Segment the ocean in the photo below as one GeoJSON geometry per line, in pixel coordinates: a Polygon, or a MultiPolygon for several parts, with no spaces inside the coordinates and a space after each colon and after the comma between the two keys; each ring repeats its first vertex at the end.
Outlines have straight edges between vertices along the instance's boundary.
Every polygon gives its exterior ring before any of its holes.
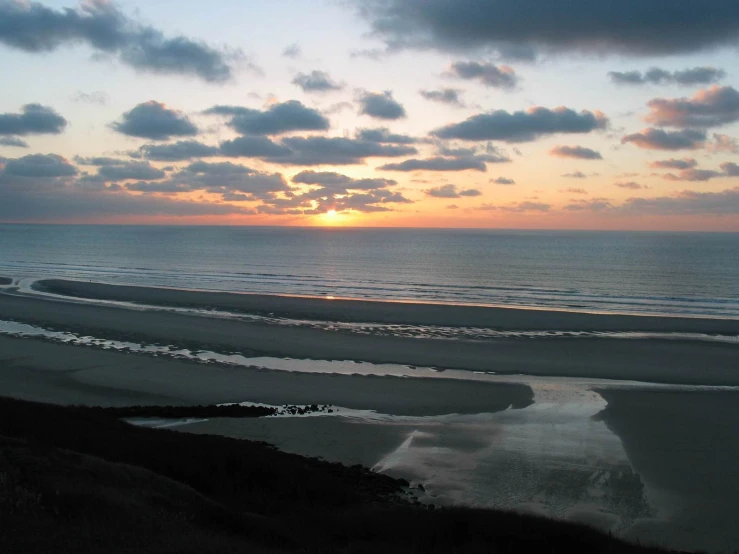
{"type": "Polygon", "coordinates": [[[739,233],[703,233],[398,229],[247,227],[31,225],[0,225],[0,275],[28,279],[55,277],[109,283],[217,291],[282,294],[367,299],[542,308],[592,312],[685,315],[739,318],[739,233]]]}

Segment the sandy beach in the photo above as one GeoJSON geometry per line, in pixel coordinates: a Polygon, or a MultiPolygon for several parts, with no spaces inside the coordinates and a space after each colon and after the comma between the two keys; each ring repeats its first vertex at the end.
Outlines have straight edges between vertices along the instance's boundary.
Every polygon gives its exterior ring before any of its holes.
{"type": "Polygon", "coordinates": [[[286,451],[349,464],[361,464],[424,486],[427,502],[520,510],[589,524],[627,538],[677,547],[719,551],[739,545],[739,534],[730,523],[739,517],[739,475],[733,465],[739,450],[739,399],[736,343],[705,340],[629,339],[561,336],[542,339],[448,340],[354,333],[304,325],[280,325],[265,319],[243,319],[165,309],[172,305],[288,317],[433,325],[488,325],[503,329],[587,329],[736,334],[739,322],[728,320],[616,316],[458,306],[445,306],[222,294],[80,284],[53,290],[79,297],[67,300],[11,293],[0,295],[0,318],[87,338],[72,343],[0,334],[0,391],[22,399],[56,403],[112,406],[209,404],[252,401],[271,405],[324,403],[336,407],[335,413],[301,418],[213,419],[180,426],[181,431],[267,441],[286,451]],[[204,363],[177,355],[177,348],[239,355],[260,361],[252,366],[204,363]],[[171,345],[172,354],[106,350],[106,340],[148,345],[171,345]],[[83,302],[82,297],[160,305],[161,309],[83,302]],[[292,366],[285,358],[317,361],[290,371],[279,369],[292,366]],[[391,376],[375,364],[391,364],[403,371],[391,376]],[[352,360],[333,372],[331,360],[352,360]]]}

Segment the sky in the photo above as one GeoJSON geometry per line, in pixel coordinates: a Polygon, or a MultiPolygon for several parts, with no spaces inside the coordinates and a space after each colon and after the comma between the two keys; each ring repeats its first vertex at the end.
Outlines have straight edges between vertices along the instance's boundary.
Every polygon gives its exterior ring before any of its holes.
{"type": "Polygon", "coordinates": [[[739,3],[734,0],[569,0],[292,0],[126,1],[0,0],[0,63],[4,77],[0,93],[0,222],[183,224],[739,231],[739,3]]]}

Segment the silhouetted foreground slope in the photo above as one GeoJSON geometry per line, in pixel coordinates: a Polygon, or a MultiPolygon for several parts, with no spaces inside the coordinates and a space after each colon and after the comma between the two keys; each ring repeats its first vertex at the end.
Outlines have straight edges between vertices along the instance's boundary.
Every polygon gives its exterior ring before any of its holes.
{"type": "Polygon", "coordinates": [[[664,551],[628,545],[587,528],[534,517],[472,509],[425,509],[404,500],[404,483],[357,467],[352,468],[280,452],[263,443],[134,427],[98,411],[54,406],[0,398],[0,551],[5,552],[341,552],[353,553],[448,552],[644,553],[664,551]]]}

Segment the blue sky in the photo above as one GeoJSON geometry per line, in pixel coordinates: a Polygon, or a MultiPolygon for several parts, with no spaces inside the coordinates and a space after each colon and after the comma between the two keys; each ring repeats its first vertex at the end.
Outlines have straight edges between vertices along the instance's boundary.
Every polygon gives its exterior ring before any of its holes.
{"type": "Polygon", "coordinates": [[[739,137],[739,97],[735,63],[739,31],[739,9],[726,0],[700,2],[656,0],[592,3],[576,0],[551,13],[546,0],[370,0],[315,0],[174,2],[31,2],[0,0],[0,62],[7,78],[0,94],[0,221],[203,223],[236,224],[739,230],[739,172],[735,137],[739,137]],[[147,157],[146,145],[167,146],[186,139],[214,150],[206,156],[164,160],[147,157]],[[311,153],[236,156],[222,145],[241,137],[285,150],[311,148],[311,153]],[[144,136],[138,126],[159,115],[190,123],[194,133],[144,136]],[[23,106],[40,105],[43,117],[60,116],[66,124],[41,130],[24,126],[23,106]],[[303,90],[295,78],[316,72],[334,85],[329,91],[303,90]],[[287,118],[279,132],[244,126],[253,119],[287,118]],[[384,130],[403,139],[359,140],[362,130],[384,130]],[[325,148],[359,148],[363,155],[353,158],[329,156],[325,148]],[[474,136],[458,125],[470,119],[482,131],[474,136]],[[456,103],[434,101],[444,90],[459,97],[456,103]],[[307,117],[327,122],[311,129],[297,122],[307,117]],[[375,103],[398,107],[396,113],[374,110],[375,103]],[[214,115],[214,106],[228,106],[232,115],[214,115]]]}

